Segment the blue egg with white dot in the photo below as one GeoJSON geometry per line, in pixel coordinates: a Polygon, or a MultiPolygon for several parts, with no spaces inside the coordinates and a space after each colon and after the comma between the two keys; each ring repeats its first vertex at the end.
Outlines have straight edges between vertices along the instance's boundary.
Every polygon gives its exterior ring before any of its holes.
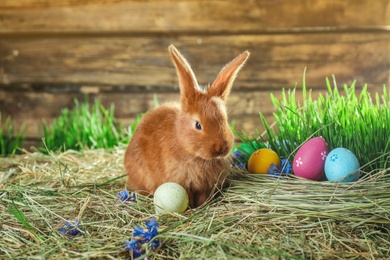
{"type": "Polygon", "coordinates": [[[324,167],[325,175],[329,181],[352,182],[356,181],[360,178],[360,173],[359,169],[360,165],[358,160],[356,156],[349,150],[345,148],[336,148],[331,151],[326,158],[324,167]]]}

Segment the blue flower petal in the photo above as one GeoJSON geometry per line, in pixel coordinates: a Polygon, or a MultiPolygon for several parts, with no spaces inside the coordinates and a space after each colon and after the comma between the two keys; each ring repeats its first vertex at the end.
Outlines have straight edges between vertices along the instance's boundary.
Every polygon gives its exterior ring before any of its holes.
{"type": "Polygon", "coordinates": [[[126,241],[125,249],[127,249],[133,251],[134,257],[138,257],[143,255],[145,253],[143,249],[142,250],[142,245],[150,242],[149,247],[151,250],[155,249],[161,245],[161,241],[158,239],[153,240],[154,237],[158,235],[158,225],[157,221],[153,218],[152,217],[149,221],[145,221],[145,226],[147,227],[147,231],[137,226],[134,226],[134,228],[133,237],[135,238],[130,241],[126,241]]]}
{"type": "Polygon", "coordinates": [[[145,221],[145,225],[147,226],[148,230],[148,232],[153,234],[153,236],[157,235],[158,233],[158,224],[154,218],[151,218],[149,222],[145,221]]]}
{"type": "Polygon", "coordinates": [[[240,161],[243,160],[244,160],[244,156],[242,152],[239,150],[237,150],[233,152],[233,156],[235,160],[236,159],[240,161]]]}
{"type": "Polygon", "coordinates": [[[136,197],[135,193],[128,190],[123,190],[118,193],[118,198],[121,200],[125,202],[132,202],[136,201],[136,197]]]}
{"type": "Polygon", "coordinates": [[[73,228],[73,225],[67,221],[65,222],[65,226],[69,228],[73,228]]]}
{"type": "Polygon", "coordinates": [[[267,172],[271,175],[277,177],[282,175],[283,174],[287,174],[291,173],[292,169],[290,162],[286,159],[282,159],[281,162],[281,166],[279,167],[277,167],[273,164],[272,163],[267,172]]]}
{"type": "Polygon", "coordinates": [[[81,232],[79,228],[79,222],[76,218],[74,221],[73,219],[73,223],[71,222],[66,221],[64,224],[64,226],[59,229],[59,232],[70,236],[75,236],[79,234],[81,232]]]}
{"type": "Polygon", "coordinates": [[[75,236],[79,234],[80,232],[80,230],[76,228],[69,230],[67,234],[71,236],[75,236]]]}
{"type": "Polygon", "coordinates": [[[281,170],[283,170],[283,173],[288,174],[290,174],[292,172],[292,168],[290,162],[286,159],[282,159],[281,166],[281,170]]]}
{"type": "Polygon", "coordinates": [[[127,190],[122,190],[124,191],[120,191],[118,194],[118,198],[122,200],[123,201],[125,201],[129,196],[129,191],[127,190]]]}
{"type": "Polygon", "coordinates": [[[133,239],[134,240],[129,241],[125,241],[126,244],[124,248],[133,252],[134,259],[135,258],[142,256],[144,253],[141,248],[138,242],[133,239]]]}
{"type": "Polygon", "coordinates": [[[136,194],[133,192],[129,199],[128,200],[128,201],[132,201],[132,202],[136,201],[136,194]]]}
{"type": "Polygon", "coordinates": [[[128,250],[132,250],[133,251],[137,249],[138,249],[138,243],[133,239],[129,241],[125,241],[126,244],[124,248],[128,250]]]}
{"type": "Polygon", "coordinates": [[[139,236],[143,237],[145,235],[145,231],[141,228],[137,226],[134,226],[134,231],[133,236],[139,236]]]}
{"type": "Polygon", "coordinates": [[[157,248],[162,244],[160,240],[157,239],[157,240],[152,241],[150,244],[150,249],[154,250],[155,249],[157,248]]]}
{"type": "Polygon", "coordinates": [[[244,154],[239,150],[237,150],[233,152],[233,166],[237,166],[238,168],[245,169],[246,167],[245,159],[244,154]]]}

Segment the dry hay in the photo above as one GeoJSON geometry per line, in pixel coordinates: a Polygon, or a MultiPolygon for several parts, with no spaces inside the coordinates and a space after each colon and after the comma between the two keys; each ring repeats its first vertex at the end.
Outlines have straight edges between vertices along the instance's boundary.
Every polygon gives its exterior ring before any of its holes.
{"type": "Polygon", "coordinates": [[[160,235],[163,245],[155,251],[147,250],[147,255],[153,259],[285,259],[289,258],[298,259],[387,259],[390,255],[390,186],[389,177],[385,175],[387,169],[352,184],[338,184],[326,182],[312,182],[291,177],[279,179],[268,176],[248,175],[238,172],[232,175],[229,187],[222,191],[220,196],[201,209],[187,211],[184,215],[167,215],[160,217],[155,215],[153,203],[150,198],[138,196],[137,203],[118,203],[117,193],[125,188],[124,170],[122,164],[124,149],[108,150],[92,150],[81,152],[70,151],[54,155],[43,155],[39,153],[29,153],[0,160],[0,258],[23,259],[120,259],[131,258],[129,253],[124,250],[125,240],[131,240],[134,225],[141,225],[152,216],[158,219],[160,235]],[[66,237],[57,232],[62,223],[80,218],[82,234],[75,237],[66,237]],[[11,213],[12,209],[19,209],[27,224],[22,224],[21,220],[11,213]]]}

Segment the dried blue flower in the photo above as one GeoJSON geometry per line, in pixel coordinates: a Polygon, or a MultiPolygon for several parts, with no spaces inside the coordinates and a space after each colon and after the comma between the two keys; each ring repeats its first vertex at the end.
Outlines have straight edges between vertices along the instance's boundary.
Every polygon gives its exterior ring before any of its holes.
{"type": "Polygon", "coordinates": [[[126,245],[125,244],[125,249],[126,249],[133,252],[133,257],[136,258],[141,256],[145,253],[142,251],[141,251],[142,249],[138,242],[135,240],[133,239],[129,241],[125,241],[126,245]]]}
{"type": "Polygon", "coordinates": [[[141,228],[137,226],[134,226],[134,230],[133,235],[135,237],[139,237],[137,236],[143,237],[145,236],[145,232],[144,229],[141,228]]]}
{"type": "Polygon", "coordinates": [[[280,167],[276,167],[273,163],[268,170],[268,174],[269,174],[276,177],[280,176],[284,174],[288,174],[292,172],[292,168],[290,162],[286,159],[282,159],[281,161],[281,165],[280,167]]]}
{"type": "Polygon", "coordinates": [[[145,226],[148,228],[145,230],[137,226],[134,226],[133,239],[130,241],[126,241],[126,244],[125,249],[129,250],[133,252],[133,256],[136,257],[142,256],[145,252],[142,246],[143,244],[150,243],[149,248],[153,250],[160,246],[162,242],[158,239],[154,239],[154,237],[158,235],[158,225],[157,221],[153,218],[152,217],[149,221],[145,221],[145,226]]]}
{"type": "Polygon", "coordinates": [[[239,150],[237,150],[233,152],[233,166],[237,166],[239,168],[244,169],[246,168],[245,157],[243,153],[239,150]]]}
{"type": "Polygon", "coordinates": [[[80,233],[79,222],[76,218],[72,223],[71,223],[67,221],[65,222],[64,226],[62,226],[59,230],[59,232],[69,236],[75,236],[79,234],[80,233]]]}
{"type": "Polygon", "coordinates": [[[148,230],[147,235],[146,233],[144,237],[147,242],[153,241],[151,242],[150,247],[152,249],[154,249],[160,246],[161,245],[161,241],[157,239],[156,239],[152,241],[152,240],[154,237],[158,235],[158,225],[157,221],[153,218],[151,218],[149,222],[145,221],[145,225],[147,226],[148,230]]]}
{"type": "Polygon", "coordinates": [[[153,218],[151,218],[148,223],[148,221],[145,221],[145,224],[149,231],[150,230],[158,229],[158,225],[157,221],[153,218]]]}
{"type": "Polygon", "coordinates": [[[136,196],[134,192],[131,192],[127,190],[124,190],[118,193],[118,197],[121,201],[126,202],[135,202],[136,200],[136,196]]]}
{"type": "MultiPolygon", "coordinates": [[[[142,229],[137,226],[134,227],[134,234],[132,235],[140,237],[144,243],[149,243],[154,237],[158,235],[158,225],[155,219],[153,218],[151,218],[149,222],[145,221],[145,226],[146,224],[147,229],[146,231],[142,229]]],[[[160,241],[158,240],[153,240],[151,246],[155,248],[159,246],[160,245],[160,241]]]]}
{"type": "Polygon", "coordinates": [[[243,153],[239,150],[238,149],[233,152],[233,157],[238,160],[243,160],[244,158],[243,153]]]}

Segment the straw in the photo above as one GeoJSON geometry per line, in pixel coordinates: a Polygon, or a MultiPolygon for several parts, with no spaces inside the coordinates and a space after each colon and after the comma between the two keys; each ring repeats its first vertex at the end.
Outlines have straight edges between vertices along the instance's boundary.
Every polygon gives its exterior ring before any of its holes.
{"type": "Polygon", "coordinates": [[[161,240],[162,245],[153,251],[146,246],[146,257],[153,259],[363,259],[384,259],[390,257],[390,177],[384,173],[390,169],[382,169],[354,183],[313,182],[292,176],[277,178],[267,175],[251,175],[242,170],[233,169],[226,188],[202,209],[189,210],[182,215],[156,215],[152,198],[137,195],[137,202],[123,203],[117,198],[118,193],[125,188],[126,178],[123,166],[124,147],[105,149],[78,151],[69,150],[63,153],[44,155],[40,153],[26,153],[0,159],[0,258],[67,259],[131,259],[131,252],[124,250],[125,241],[131,240],[134,225],[142,226],[144,222],[153,217],[158,221],[159,235],[155,238],[161,240]],[[57,228],[66,221],[72,221],[77,218],[80,222],[80,234],[73,237],[63,236],[57,228]]]}

